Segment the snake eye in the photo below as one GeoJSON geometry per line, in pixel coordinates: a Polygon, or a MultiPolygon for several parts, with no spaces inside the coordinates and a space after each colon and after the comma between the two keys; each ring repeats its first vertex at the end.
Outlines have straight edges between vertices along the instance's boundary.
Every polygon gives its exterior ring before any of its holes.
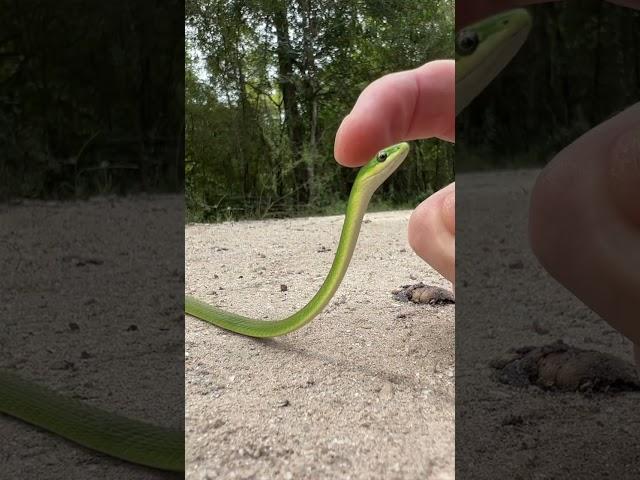
{"type": "Polygon", "coordinates": [[[388,158],[388,154],[386,152],[382,152],[378,154],[378,160],[379,162],[383,162],[388,158]]]}
{"type": "Polygon", "coordinates": [[[476,49],[479,43],[479,38],[477,32],[473,31],[468,31],[462,30],[456,37],[456,52],[459,54],[464,56],[472,54],[476,49]]]}

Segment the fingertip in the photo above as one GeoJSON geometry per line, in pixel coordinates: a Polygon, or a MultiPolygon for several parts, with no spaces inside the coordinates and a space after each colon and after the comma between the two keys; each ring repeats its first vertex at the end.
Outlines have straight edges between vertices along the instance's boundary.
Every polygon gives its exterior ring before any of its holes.
{"type": "Polygon", "coordinates": [[[384,126],[377,122],[371,121],[371,119],[361,113],[347,115],[343,120],[337,132],[334,147],[334,155],[337,162],[343,166],[352,167],[360,166],[364,164],[378,152],[378,150],[386,145],[388,134],[385,130],[384,126]]]}
{"type": "Polygon", "coordinates": [[[356,164],[353,160],[353,156],[351,152],[352,148],[350,137],[351,128],[350,123],[350,113],[344,117],[336,133],[334,144],[334,158],[341,166],[352,166],[356,164]]]}
{"type": "Polygon", "coordinates": [[[371,83],[360,95],[350,114],[344,118],[337,132],[334,147],[334,156],[340,164],[353,167],[364,164],[382,148],[401,141],[435,137],[451,141],[455,139],[455,62],[451,60],[441,60],[428,63],[416,69],[388,74],[371,83]]]}

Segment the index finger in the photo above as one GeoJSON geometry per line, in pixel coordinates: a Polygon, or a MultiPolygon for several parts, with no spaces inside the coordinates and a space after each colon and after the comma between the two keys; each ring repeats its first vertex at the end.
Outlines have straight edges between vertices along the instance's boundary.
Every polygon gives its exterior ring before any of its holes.
{"type": "Polygon", "coordinates": [[[451,60],[437,60],[415,69],[386,75],[370,84],[360,95],[352,110],[343,120],[336,135],[334,150],[334,156],[339,163],[346,166],[356,166],[364,164],[381,149],[401,141],[435,137],[449,141],[455,141],[455,62],[451,60]]]}

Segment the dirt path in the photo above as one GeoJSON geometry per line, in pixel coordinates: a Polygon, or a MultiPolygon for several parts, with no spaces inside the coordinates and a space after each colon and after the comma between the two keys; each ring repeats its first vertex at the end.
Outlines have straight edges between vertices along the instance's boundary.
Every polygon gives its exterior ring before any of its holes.
{"type": "MultiPolygon", "coordinates": [[[[181,316],[182,254],[183,222],[183,199],[181,195],[140,195],[128,197],[99,197],[88,201],[66,202],[25,201],[16,205],[0,207],[0,366],[80,401],[134,418],[176,429],[182,429],[183,325],[181,316]]],[[[174,475],[134,465],[84,448],[13,418],[0,414],[0,478],[36,478],[59,479],[116,478],[129,480],[174,479],[174,475]]]]}
{"type": "MultiPolygon", "coordinates": [[[[368,214],[347,276],[327,310],[306,327],[283,338],[259,341],[228,333],[187,316],[186,323],[186,402],[187,478],[264,479],[453,479],[454,453],[454,306],[411,305],[392,300],[392,289],[419,281],[449,288],[446,281],[415,256],[405,240],[409,211],[368,214]]],[[[338,239],[342,216],[186,226],[186,292],[238,313],[273,318],[286,315],[303,305],[316,291],[328,271],[338,239]]]]}
{"type": "Polygon", "coordinates": [[[457,235],[456,252],[458,256],[456,322],[456,398],[461,414],[457,423],[457,449],[458,477],[479,480],[501,478],[527,479],[586,478],[640,478],[640,417],[638,413],[639,392],[596,394],[548,392],[535,386],[519,387],[498,382],[491,364],[494,358],[511,348],[548,345],[560,340],[574,347],[613,355],[622,360],[631,361],[631,346],[629,342],[548,275],[530,251],[528,236],[528,214],[530,194],[540,170],[522,170],[457,175],[457,235]]]}

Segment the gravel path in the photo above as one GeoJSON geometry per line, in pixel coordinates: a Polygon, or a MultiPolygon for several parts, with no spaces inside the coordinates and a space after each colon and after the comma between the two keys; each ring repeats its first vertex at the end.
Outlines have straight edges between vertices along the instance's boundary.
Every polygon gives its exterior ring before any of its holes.
{"type": "MultiPolygon", "coordinates": [[[[454,305],[437,307],[397,302],[390,293],[394,288],[419,281],[449,288],[446,281],[419,259],[407,245],[406,230],[410,211],[368,213],[349,271],[327,310],[304,328],[285,337],[260,341],[231,334],[192,318],[186,318],[186,399],[187,479],[223,478],[228,479],[447,479],[454,477],[454,305]]],[[[252,316],[273,318],[284,316],[303,305],[315,292],[328,272],[340,232],[342,216],[186,226],[187,292],[227,309],[252,316]]]]}
{"type": "MultiPolygon", "coordinates": [[[[25,201],[17,205],[0,206],[0,346],[0,367],[15,371],[24,377],[89,404],[159,425],[183,429],[183,323],[182,319],[183,253],[181,246],[183,238],[183,195],[139,195],[128,197],[99,197],[88,201],[66,202],[25,201]]],[[[175,475],[141,467],[94,452],[8,416],[0,415],[0,478],[86,479],[118,478],[122,480],[174,479],[175,475]]]]}

